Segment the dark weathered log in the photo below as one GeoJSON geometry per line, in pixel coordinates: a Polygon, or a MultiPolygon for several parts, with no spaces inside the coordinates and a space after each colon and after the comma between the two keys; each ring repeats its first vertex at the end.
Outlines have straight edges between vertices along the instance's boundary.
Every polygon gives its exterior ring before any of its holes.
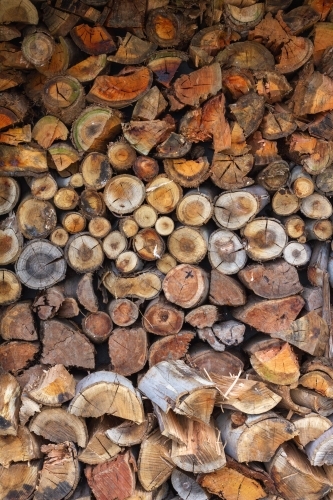
{"type": "Polygon", "coordinates": [[[109,352],[112,368],[115,372],[125,376],[128,376],[138,372],[143,368],[147,360],[147,332],[142,328],[133,326],[130,328],[117,328],[113,330],[108,342],[109,352]]]}

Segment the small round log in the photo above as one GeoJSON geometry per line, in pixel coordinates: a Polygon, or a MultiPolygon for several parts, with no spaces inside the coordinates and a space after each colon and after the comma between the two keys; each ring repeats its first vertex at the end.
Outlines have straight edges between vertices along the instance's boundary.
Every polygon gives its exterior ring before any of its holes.
{"type": "Polygon", "coordinates": [[[0,177],[0,215],[8,213],[14,208],[17,203],[19,199],[20,193],[20,188],[16,180],[11,177],[0,177]]]}
{"type": "Polygon", "coordinates": [[[92,188],[96,190],[99,190],[105,187],[105,186],[110,179],[112,175],[112,170],[109,163],[108,158],[104,155],[100,153],[96,152],[92,152],[87,155],[82,162],[80,168],[80,172],[82,173],[84,185],[88,188],[92,188]]]}
{"type": "Polygon", "coordinates": [[[135,302],[125,298],[121,299],[116,299],[111,301],[108,307],[108,311],[111,318],[114,323],[120,327],[124,327],[132,325],[138,319],[139,315],[139,311],[138,307],[135,302]]]}
{"type": "Polygon", "coordinates": [[[208,295],[209,283],[207,273],[199,267],[187,264],[182,264],[175,267],[169,271],[163,282],[162,287],[167,300],[184,308],[191,308],[202,304],[208,295]]]}
{"type": "Polygon", "coordinates": [[[97,343],[101,343],[108,339],[111,334],[113,326],[112,321],[109,315],[102,311],[96,311],[98,312],[88,314],[82,321],[82,330],[92,342],[97,343]]]}
{"type": "Polygon", "coordinates": [[[162,298],[161,297],[151,301],[146,308],[142,320],[143,327],[149,332],[160,336],[173,335],[178,333],[182,328],[184,320],[184,313],[179,309],[162,298]]]}
{"type": "Polygon", "coordinates": [[[146,182],[150,182],[157,176],[159,171],[159,167],[157,161],[151,157],[143,156],[138,156],[135,161],[133,165],[133,169],[136,176],[140,179],[146,182]]]}
{"type": "Polygon", "coordinates": [[[168,253],[164,253],[162,257],[156,261],[156,266],[159,271],[166,275],[167,273],[177,265],[177,261],[175,260],[173,256],[168,253]]]}
{"type": "Polygon", "coordinates": [[[176,207],[178,203],[182,197],[182,190],[180,186],[167,176],[164,174],[159,175],[146,186],[146,200],[158,213],[165,214],[172,212],[176,207]]]}
{"type": "Polygon", "coordinates": [[[80,198],[78,194],[73,188],[67,187],[63,187],[57,191],[54,197],[54,202],[55,206],[61,210],[72,210],[76,207],[78,203],[80,198]]]}
{"type": "Polygon", "coordinates": [[[280,222],[274,219],[258,218],[247,224],[243,230],[243,235],[247,241],[246,250],[248,256],[254,260],[264,261],[273,259],[281,255],[287,242],[287,236],[283,226],[280,222]]]}
{"type": "Polygon", "coordinates": [[[96,55],[112,53],[116,50],[116,45],[107,29],[102,26],[94,26],[92,27],[86,24],[79,24],[72,29],[70,33],[74,43],[78,46],[80,50],[90,55],[96,55]]]}
{"type": "Polygon", "coordinates": [[[286,218],[287,219],[282,219],[284,222],[285,229],[287,234],[290,238],[295,239],[301,243],[305,243],[306,239],[305,226],[305,222],[300,216],[296,215],[293,215],[286,218]]]}
{"type": "Polygon", "coordinates": [[[52,37],[45,32],[37,31],[25,37],[24,37],[21,48],[23,54],[26,59],[32,64],[37,67],[45,65],[51,58],[55,49],[55,43],[52,37]]]}
{"type": "Polygon", "coordinates": [[[315,240],[324,241],[328,240],[332,237],[333,231],[332,224],[331,220],[305,220],[305,229],[307,240],[315,240]]]}
{"type": "Polygon", "coordinates": [[[120,220],[119,224],[119,228],[120,230],[126,238],[130,238],[134,236],[138,233],[139,228],[138,224],[135,221],[132,216],[128,216],[130,217],[125,217],[120,220]]]}
{"type": "Polygon", "coordinates": [[[22,289],[21,284],[17,276],[12,272],[6,269],[0,269],[0,302],[1,306],[7,305],[17,301],[21,294],[22,289]]]}
{"type": "Polygon", "coordinates": [[[103,197],[103,195],[94,189],[88,188],[81,193],[79,205],[82,213],[87,219],[91,219],[95,217],[104,216],[106,209],[103,197]]]}
{"type": "Polygon", "coordinates": [[[293,241],[288,243],[285,247],[283,251],[283,257],[289,264],[297,266],[305,266],[309,261],[311,257],[312,252],[310,246],[305,243],[293,242],[293,241]]]}
{"type": "Polygon", "coordinates": [[[55,76],[46,82],[43,91],[43,103],[46,109],[50,114],[55,116],[62,120],[66,124],[71,124],[75,118],[77,118],[84,106],[85,102],[85,97],[84,90],[79,81],[72,77],[68,76],[55,76]]]}
{"type": "Polygon", "coordinates": [[[161,236],[168,236],[173,232],[174,228],[174,222],[170,217],[166,216],[162,216],[157,219],[155,223],[155,229],[157,233],[161,236]]]}
{"type": "Polygon", "coordinates": [[[275,213],[280,216],[288,216],[296,213],[299,209],[300,202],[298,197],[293,193],[288,190],[284,189],[279,189],[281,190],[276,191],[272,199],[272,207],[275,213]]]}
{"type": "Polygon", "coordinates": [[[245,266],[247,260],[247,256],[242,243],[236,234],[228,230],[218,230],[212,233],[209,240],[208,253],[208,258],[212,268],[222,273],[227,275],[236,273],[245,266]]]}
{"type": "Polygon", "coordinates": [[[120,254],[115,261],[115,265],[118,271],[123,274],[132,274],[142,270],[143,266],[143,262],[134,251],[125,251],[120,254]]]}
{"type": "Polygon", "coordinates": [[[98,216],[90,220],[88,225],[88,229],[91,235],[96,238],[104,238],[110,233],[111,229],[111,224],[109,220],[104,217],[98,216]]]}
{"type": "Polygon", "coordinates": [[[84,183],[83,177],[81,173],[80,172],[76,172],[71,176],[69,180],[69,184],[72,188],[77,189],[83,187],[84,183]]]}
{"type": "Polygon", "coordinates": [[[269,191],[276,191],[286,186],[290,175],[290,171],[288,163],[284,161],[280,160],[281,161],[275,161],[271,163],[261,171],[257,178],[257,183],[269,191]]]}
{"type": "Polygon", "coordinates": [[[314,189],[315,185],[310,175],[304,171],[303,166],[297,165],[292,171],[290,177],[290,182],[292,190],[298,198],[305,198],[313,194],[314,189]]]}
{"type": "MultiPolygon", "coordinates": [[[[70,212],[66,213],[61,216],[61,220],[63,227],[67,234],[67,239],[66,244],[68,240],[68,233],[70,234],[74,234],[82,232],[85,229],[86,225],[86,220],[84,216],[80,213],[78,212],[70,212]]],[[[61,245],[64,246],[66,245],[61,245]]]]}
{"type": "MultiPolygon", "coordinates": [[[[103,463],[113,458],[121,452],[121,448],[110,440],[106,435],[106,431],[112,426],[114,425],[114,420],[112,416],[102,416],[101,418],[95,419],[89,424],[89,440],[85,448],[79,454],[79,461],[88,464],[93,465],[103,463]]],[[[78,500],[86,500],[86,497],[74,496],[73,499],[78,500]]],[[[89,496],[90,494],[90,488],[89,490],[89,496]]]]}
{"type": "Polygon", "coordinates": [[[177,13],[172,11],[161,8],[151,9],[149,13],[146,25],[147,37],[153,43],[161,47],[170,47],[177,46],[180,42],[182,33],[184,26],[184,19],[181,13],[177,13]]]}
{"type": "Polygon", "coordinates": [[[121,140],[110,144],[107,151],[108,159],[113,168],[118,172],[122,172],[130,169],[135,162],[137,157],[135,149],[129,144],[125,140],[121,140]]]}
{"type": "Polygon", "coordinates": [[[140,228],[150,228],[154,226],[157,220],[157,214],[154,208],[148,205],[144,204],[134,211],[133,216],[134,219],[140,228]]]}
{"type": "Polygon", "coordinates": [[[103,250],[108,259],[112,259],[114,260],[123,252],[127,249],[128,242],[125,236],[121,232],[117,231],[111,231],[104,239],[102,244],[103,250]]]}
{"type": "Polygon", "coordinates": [[[333,209],[331,204],[329,200],[324,196],[317,193],[315,193],[302,200],[300,208],[301,212],[307,217],[313,219],[328,219],[332,215],[333,209]]]}
{"type": "Polygon", "coordinates": [[[41,177],[31,178],[30,182],[29,182],[32,195],[37,199],[42,200],[48,200],[52,199],[55,195],[58,189],[57,183],[50,173],[46,175],[41,177]]]}
{"type": "Polygon", "coordinates": [[[66,272],[66,262],[63,256],[62,250],[47,240],[33,240],[25,246],[15,266],[17,275],[22,283],[29,288],[36,289],[43,289],[51,286],[64,279],[66,272]]]}
{"type": "Polygon", "coordinates": [[[131,213],[142,204],[145,196],[145,188],[142,182],[137,178],[131,175],[123,174],[115,177],[108,182],[104,191],[104,200],[110,211],[120,215],[131,213]]]}
{"type": "Polygon", "coordinates": [[[141,259],[148,261],[153,261],[160,258],[163,254],[165,250],[165,244],[163,239],[158,234],[155,229],[149,228],[140,230],[134,237],[133,240],[133,247],[141,259]]]}
{"type": "Polygon", "coordinates": [[[189,191],[181,200],[177,206],[176,212],[177,218],[182,224],[192,226],[201,226],[205,224],[209,221],[213,214],[213,207],[211,197],[201,192],[197,192],[189,191]]]}
{"type": "Polygon", "coordinates": [[[69,236],[68,232],[63,228],[61,227],[56,227],[51,233],[49,238],[51,242],[52,243],[57,246],[61,247],[65,247],[66,243],[68,242],[69,236]]]}
{"type": "Polygon", "coordinates": [[[167,245],[170,253],[178,262],[186,264],[197,264],[206,256],[208,249],[208,239],[206,233],[197,228],[186,226],[182,226],[173,231],[169,237],[167,245]]]}
{"type": "Polygon", "coordinates": [[[50,202],[36,199],[32,197],[28,197],[21,202],[17,210],[17,222],[20,230],[24,237],[28,239],[39,238],[46,238],[56,226],[57,220],[55,209],[50,202]]]}
{"type": "Polygon", "coordinates": [[[66,140],[68,136],[69,132],[67,128],[62,121],[58,118],[54,116],[50,115],[46,115],[41,118],[34,126],[32,132],[32,137],[42,148],[48,149],[52,145],[54,141],[59,140],[66,140]]]}
{"type": "Polygon", "coordinates": [[[94,271],[102,265],[104,258],[102,246],[98,240],[94,238],[88,233],[80,233],[76,235],[73,235],[69,240],[65,248],[65,253],[66,259],[73,270],[79,273],[85,273],[94,271]]]}

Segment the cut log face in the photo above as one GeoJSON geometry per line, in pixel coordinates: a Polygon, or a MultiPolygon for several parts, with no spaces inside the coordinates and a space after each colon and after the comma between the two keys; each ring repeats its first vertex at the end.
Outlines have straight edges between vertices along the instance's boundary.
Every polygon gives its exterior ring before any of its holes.
{"type": "Polygon", "coordinates": [[[142,328],[133,326],[132,328],[118,328],[114,329],[108,341],[109,353],[113,370],[121,375],[128,376],[138,372],[145,366],[147,359],[147,332],[142,328]]]}
{"type": "Polygon", "coordinates": [[[156,299],[151,301],[146,309],[142,319],[143,326],[147,331],[155,334],[156,335],[166,335],[177,334],[182,328],[184,320],[184,313],[176,307],[171,304],[164,299],[156,299]]]}
{"type": "Polygon", "coordinates": [[[86,425],[83,419],[70,414],[65,410],[61,408],[49,408],[43,410],[33,418],[29,426],[30,430],[35,434],[43,436],[46,439],[54,443],[62,443],[66,441],[76,442],[79,446],[84,448],[87,444],[88,436],[86,425]]]}
{"type": "Polygon", "coordinates": [[[278,447],[283,443],[293,438],[297,433],[293,424],[287,420],[271,412],[258,416],[248,415],[238,421],[237,417],[242,417],[242,414],[230,412],[224,412],[217,419],[217,424],[222,438],[226,443],[225,449],[226,453],[239,462],[248,462],[257,460],[267,462],[273,457],[278,447]]]}
{"type": "Polygon", "coordinates": [[[75,394],[75,381],[73,377],[62,364],[52,366],[47,372],[43,373],[41,377],[32,387],[28,392],[29,396],[34,400],[39,403],[46,406],[59,406],[63,403],[73,398],[75,394]]]}
{"type": "Polygon", "coordinates": [[[144,416],[141,398],[138,392],[134,388],[129,380],[124,377],[113,372],[100,371],[95,374],[88,375],[77,384],[75,396],[71,402],[69,412],[77,416],[97,418],[105,414],[110,414],[136,422],[138,424],[144,422],[144,416]]]}
{"type": "Polygon", "coordinates": [[[287,236],[283,227],[278,221],[273,219],[257,218],[257,219],[247,224],[243,231],[243,236],[245,237],[247,244],[246,249],[248,256],[254,260],[266,261],[280,256],[287,242],[287,236]]]}
{"type": "Polygon", "coordinates": [[[208,277],[205,271],[198,267],[187,264],[182,264],[175,267],[169,271],[162,284],[164,293],[167,300],[185,308],[190,308],[202,304],[206,298],[208,293],[208,277]]]}
{"type": "Polygon", "coordinates": [[[148,358],[149,365],[150,367],[160,362],[165,360],[174,361],[184,358],[188,350],[190,342],[192,341],[195,336],[194,332],[184,330],[174,335],[169,335],[153,343],[149,349],[148,358]]]}
{"type": "Polygon", "coordinates": [[[221,229],[212,233],[209,238],[208,257],[213,269],[227,275],[235,274],[246,265],[247,257],[246,252],[239,237],[234,233],[226,229],[221,229]]]}
{"type": "Polygon", "coordinates": [[[108,461],[102,464],[92,465],[88,465],[85,469],[85,474],[88,483],[96,499],[97,500],[124,500],[129,497],[134,493],[135,485],[135,472],[136,466],[134,458],[129,450],[124,453],[120,454],[115,458],[108,461]]]}
{"type": "Polygon", "coordinates": [[[8,468],[13,461],[15,463],[20,462],[29,462],[41,458],[42,454],[40,448],[40,440],[33,434],[29,431],[27,427],[19,426],[17,432],[17,436],[0,436],[0,462],[1,466],[8,468]]]}
{"type": "Polygon", "coordinates": [[[114,417],[102,416],[101,418],[93,420],[92,424],[89,430],[89,439],[84,449],[78,454],[79,461],[90,465],[94,465],[106,462],[106,461],[111,459],[121,452],[121,448],[106,436],[106,432],[109,427],[114,424],[114,417]]]}
{"type": "Polygon", "coordinates": [[[6,310],[2,313],[0,321],[0,331],[1,337],[5,340],[27,340],[33,341],[38,339],[37,331],[36,330],[33,316],[31,310],[31,301],[22,301],[6,308],[6,310]]]}
{"type": "Polygon", "coordinates": [[[30,462],[21,462],[14,464],[7,468],[5,467],[0,467],[0,491],[1,497],[5,500],[10,500],[14,491],[20,500],[28,500],[33,495],[38,482],[41,465],[41,460],[34,460],[30,462]]]}
{"type": "Polygon", "coordinates": [[[0,390],[1,388],[0,397],[0,435],[5,436],[9,435],[16,436],[18,429],[18,416],[20,391],[20,387],[16,379],[10,373],[0,374],[0,390]]]}

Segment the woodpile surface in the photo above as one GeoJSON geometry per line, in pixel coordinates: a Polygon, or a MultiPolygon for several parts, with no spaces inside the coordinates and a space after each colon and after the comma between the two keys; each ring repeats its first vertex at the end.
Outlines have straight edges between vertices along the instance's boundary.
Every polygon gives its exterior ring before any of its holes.
{"type": "Polygon", "coordinates": [[[333,499],[333,318],[330,295],[333,284],[333,0],[300,0],[0,0],[0,500],[304,500],[333,499]]]}

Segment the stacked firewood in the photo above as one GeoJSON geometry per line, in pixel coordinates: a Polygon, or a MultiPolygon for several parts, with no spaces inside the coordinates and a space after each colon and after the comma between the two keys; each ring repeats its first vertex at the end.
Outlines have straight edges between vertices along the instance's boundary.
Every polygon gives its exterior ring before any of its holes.
{"type": "Polygon", "coordinates": [[[333,280],[332,228],[333,162],[333,0],[265,0],[0,0],[0,500],[207,500],[213,496],[226,500],[333,500],[333,336],[330,291],[333,280]]]}

